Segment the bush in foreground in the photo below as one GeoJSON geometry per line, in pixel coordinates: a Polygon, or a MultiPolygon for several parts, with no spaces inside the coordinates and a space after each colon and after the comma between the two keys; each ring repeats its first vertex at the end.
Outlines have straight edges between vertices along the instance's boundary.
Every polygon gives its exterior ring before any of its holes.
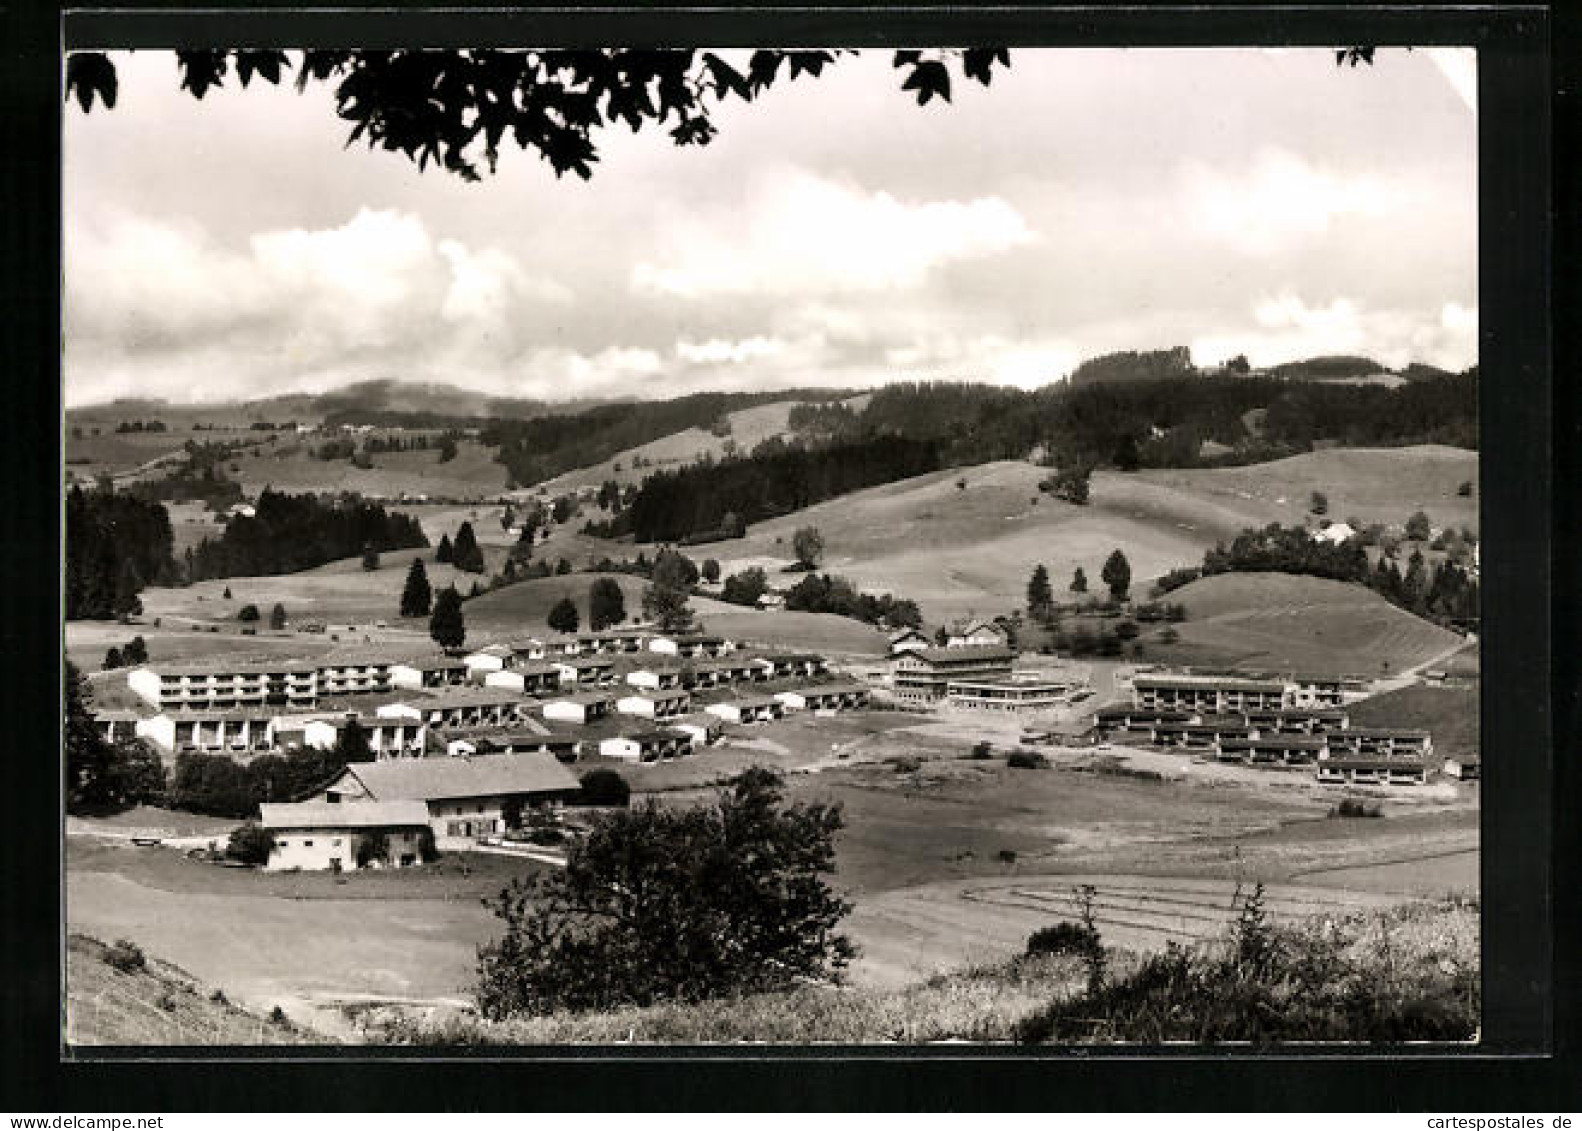
{"type": "Polygon", "coordinates": [[[1249,896],[1226,941],[1191,949],[1172,942],[1119,976],[1091,979],[1083,993],[1063,995],[1018,1024],[1015,1035],[1021,1043],[1086,1043],[1247,1042],[1255,1045],[1302,1041],[1393,1043],[1412,1041],[1463,1042],[1475,1039],[1479,1028],[1480,979],[1477,953],[1435,940],[1408,947],[1395,938],[1424,909],[1410,906],[1370,919],[1279,927],[1265,922],[1260,889],[1249,896]]]}
{"type": "Polygon", "coordinates": [[[582,805],[598,807],[624,807],[629,804],[630,786],[617,771],[606,768],[597,768],[581,776],[581,792],[576,800],[582,805]]]}
{"type": "Polygon", "coordinates": [[[1011,768],[1026,769],[1036,769],[1045,768],[1048,764],[1047,760],[1043,754],[1035,751],[1023,750],[1015,750],[1007,756],[1007,766],[1011,768]]]}
{"type": "Polygon", "coordinates": [[[586,837],[570,845],[564,869],[513,883],[487,904],[505,923],[504,935],[479,950],[478,1007],[491,1020],[560,1010],[605,1009],[667,1001],[700,1001],[724,996],[784,989],[800,981],[836,979],[856,950],[835,928],[851,907],[828,888],[824,877],[834,868],[834,836],[843,823],[837,806],[784,803],[780,778],[768,770],[748,769],[711,804],[680,808],[648,803],[597,817],[586,837]]]}
{"type": "Polygon", "coordinates": [[[120,939],[111,947],[106,949],[103,954],[103,961],[123,974],[146,968],[146,958],[142,950],[135,944],[125,939],[120,939]]]}

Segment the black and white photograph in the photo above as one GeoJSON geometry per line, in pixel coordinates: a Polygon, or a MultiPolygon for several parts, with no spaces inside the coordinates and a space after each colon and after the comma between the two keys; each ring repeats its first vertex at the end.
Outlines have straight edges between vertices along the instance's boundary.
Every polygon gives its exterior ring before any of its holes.
{"type": "Polygon", "coordinates": [[[1479,53],[1473,45],[534,47],[515,47],[72,49],[62,57],[63,1025],[66,1056],[111,1049],[478,1049],[820,1046],[1427,1046],[1475,1052],[1483,1041],[1479,53]]]}

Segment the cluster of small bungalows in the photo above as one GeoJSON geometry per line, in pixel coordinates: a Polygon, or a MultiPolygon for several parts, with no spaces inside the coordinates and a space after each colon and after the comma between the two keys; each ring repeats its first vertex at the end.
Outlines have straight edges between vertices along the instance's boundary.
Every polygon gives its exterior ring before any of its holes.
{"type": "Polygon", "coordinates": [[[341,655],[312,662],[216,661],[141,666],[128,674],[128,684],[155,713],[103,712],[98,720],[107,738],[144,737],[167,753],[203,752],[249,754],[292,748],[332,746],[354,719],[379,759],[423,756],[441,749],[454,753],[501,748],[551,754],[566,762],[594,749],[609,756],[640,760],[677,756],[718,738],[718,724],[766,721],[796,710],[844,710],[867,705],[868,690],[858,685],[817,683],[830,672],[826,658],[810,653],[743,654],[725,637],[697,634],[668,636],[633,629],[528,639],[480,648],[467,656],[341,655]],[[614,719],[631,719],[632,732],[595,740],[555,732],[557,725],[579,728],[614,719]],[[809,685],[767,694],[737,691],[752,685],[806,678],[809,685]],[[704,707],[693,696],[724,689],[733,697],[704,707]],[[345,696],[361,696],[355,710],[320,702],[345,696]]]}
{"type": "Polygon", "coordinates": [[[1151,675],[1134,679],[1132,705],[1103,708],[1095,714],[1095,729],[1101,737],[1203,753],[1223,762],[1268,766],[1314,767],[1319,782],[1357,784],[1416,784],[1426,780],[1426,762],[1433,749],[1430,733],[1422,730],[1353,727],[1341,703],[1339,683],[1295,686],[1290,682],[1151,675]]]}

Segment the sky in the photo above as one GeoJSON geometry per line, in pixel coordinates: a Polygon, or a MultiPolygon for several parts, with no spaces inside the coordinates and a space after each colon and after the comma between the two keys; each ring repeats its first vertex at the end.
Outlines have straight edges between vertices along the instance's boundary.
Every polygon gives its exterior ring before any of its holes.
{"type": "Polygon", "coordinates": [[[474,184],[347,141],[328,86],[228,86],[197,101],[181,90],[172,54],[115,54],[121,89],[114,110],[66,108],[64,132],[64,398],[73,407],[131,395],[211,403],[333,388],[370,379],[453,384],[489,394],[559,400],[808,386],[865,387],[900,379],[976,380],[1031,388],[1064,378],[1082,359],[1117,350],[1189,346],[1200,366],[1245,354],[1256,367],[1319,354],[1366,354],[1393,368],[1415,360],[1458,370],[1477,361],[1476,62],[1471,50],[1378,50],[1373,67],[1338,67],[1325,49],[1019,50],[987,89],[956,77],[952,102],[917,106],[885,52],[844,58],[817,80],[778,84],[749,105],[730,101],[712,115],[720,135],[707,147],[676,148],[660,130],[603,129],[592,181],[557,177],[536,154],[505,146],[496,175],[474,184]]]}

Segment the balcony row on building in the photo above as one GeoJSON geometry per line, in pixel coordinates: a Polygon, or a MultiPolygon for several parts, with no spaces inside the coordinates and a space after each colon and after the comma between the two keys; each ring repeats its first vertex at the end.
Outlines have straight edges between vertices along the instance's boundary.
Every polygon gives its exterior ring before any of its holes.
{"type": "MultiPolygon", "coordinates": [[[[167,754],[194,752],[253,754],[294,747],[327,747],[334,744],[341,729],[355,718],[376,755],[401,756],[423,751],[427,729],[462,730],[489,728],[516,730],[533,723],[534,708],[545,724],[563,723],[584,726],[618,715],[667,724],[694,712],[694,696],[690,691],[626,688],[627,694],[598,689],[554,694],[531,700],[505,688],[449,687],[400,697],[367,710],[278,712],[260,708],[188,709],[139,718],[129,712],[107,712],[99,717],[101,729],[108,735],[145,738],[167,754]]],[[[868,706],[869,689],[854,683],[818,684],[761,696],[737,696],[708,706],[706,713],[731,722],[763,721],[796,710],[849,710],[868,706]]]]}
{"type": "Polygon", "coordinates": [[[1344,704],[1348,690],[1340,678],[1305,676],[1286,679],[1254,679],[1232,676],[1147,673],[1134,676],[1132,682],[1132,706],[1143,709],[1174,710],[1223,714],[1241,711],[1270,711],[1290,709],[1335,708],[1344,704]]]}
{"type": "Polygon", "coordinates": [[[569,637],[553,650],[541,640],[487,646],[461,658],[431,653],[414,656],[360,654],[309,661],[194,661],[145,665],[128,672],[128,687],[155,711],[284,709],[301,710],[317,708],[320,699],[479,686],[530,694],[609,686],[619,681],[617,654],[651,656],[624,673],[632,687],[684,687],[691,689],[828,673],[828,664],[822,656],[798,653],[726,658],[736,645],[722,637],[702,635],[671,637],[632,632],[606,632],[569,637]],[[627,646],[634,640],[647,644],[646,650],[627,646]]]}

